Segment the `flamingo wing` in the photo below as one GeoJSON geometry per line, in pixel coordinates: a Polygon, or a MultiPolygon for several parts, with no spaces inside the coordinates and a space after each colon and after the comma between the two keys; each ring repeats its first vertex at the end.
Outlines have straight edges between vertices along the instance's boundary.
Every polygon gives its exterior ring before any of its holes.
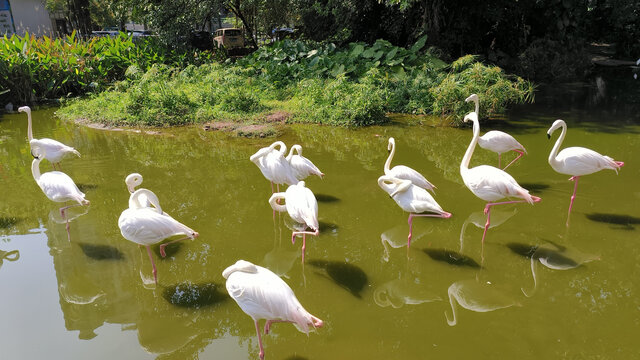
{"type": "Polygon", "coordinates": [[[580,176],[593,173],[603,169],[611,169],[617,171],[619,167],[612,158],[600,154],[593,150],[581,147],[571,147],[563,149],[556,157],[556,160],[561,163],[561,168],[555,170],[564,174],[576,176],[580,176]]]}
{"type": "Polygon", "coordinates": [[[297,185],[293,185],[288,188],[286,192],[286,207],[289,214],[295,221],[304,223],[314,230],[319,229],[318,218],[318,208],[317,201],[311,190],[303,186],[297,185]]]}
{"type": "Polygon", "coordinates": [[[81,202],[84,198],[85,194],[80,191],[72,179],[65,173],[57,171],[50,171],[52,172],[47,172],[41,175],[40,179],[38,180],[38,184],[49,199],[58,202],[63,202],[71,200],[81,202]]]}
{"type": "Polygon", "coordinates": [[[486,133],[481,137],[479,139],[479,144],[481,148],[487,149],[500,154],[513,150],[521,150],[526,151],[522,145],[511,135],[501,131],[494,130],[486,133]]]}
{"type": "Polygon", "coordinates": [[[80,157],[80,153],[72,147],[66,145],[58,141],[52,139],[46,138],[40,139],[32,139],[30,142],[31,147],[42,147],[45,151],[45,158],[54,163],[58,162],[68,153],[73,153],[80,157]]]}
{"type": "Polygon", "coordinates": [[[315,164],[305,157],[296,154],[292,156],[289,162],[290,163],[295,175],[298,180],[302,180],[311,175],[315,175],[321,177],[324,175],[315,164]]]}
{"type": "Polygon", "coordinates": [[[507,197],[517,197],[522,198],[528,201],[532,201],[528,191],[520,186],[512,176],[505,172],[492,166],[481,165],[468,170],[470,171],[463,179],[468,188],[477,196],[486,201],[495,201],[507,197]]]}
{"type": "Polygon", "coordinates": [[[183,234],[192,237],[195,231],[177,221],[169,216],[158,213],[155,209],[149,208],[141,208],[139,209],[127,209],[122,212],[118,222],[122,235],[128,240],[144,245],[151,245],[175,235],[183,234]]]}
{"type": "Polygon", "coordinates": [[[401,179],[411,181],[415,185],[419,187],[424,189],[434,191],[432,190],[436,187],[428,181],[424,176],[415,170],[409,167],[402,165],[397,165],[388,171],[385,175],[387,175],[401,179]]]}

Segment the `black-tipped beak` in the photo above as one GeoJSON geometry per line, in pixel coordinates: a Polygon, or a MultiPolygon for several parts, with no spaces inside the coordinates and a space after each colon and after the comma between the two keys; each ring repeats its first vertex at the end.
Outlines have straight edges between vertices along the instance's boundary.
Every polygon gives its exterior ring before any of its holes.
{"type": "Polygon", "coordinates": [[[548,139],[552,138],[551,137],[551,136],[548,132],[547,135],[548,139]]]}
{"type": "Polygon", "coordinates": [[[30,152],[32,156],[34,159],[38,159],[38,157],[34,155],[32,150],[30,150],[30,152]]]}

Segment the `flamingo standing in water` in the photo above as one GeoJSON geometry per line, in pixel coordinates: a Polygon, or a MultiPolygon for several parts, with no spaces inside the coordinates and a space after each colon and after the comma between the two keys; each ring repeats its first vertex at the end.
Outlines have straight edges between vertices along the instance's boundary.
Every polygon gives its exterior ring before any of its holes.
{"type": "Polygon", "coordinates": [[[304,309],[289,286],[279,277],[268,269],[253,264],[244,260],[239,260],[233,265],[226,268],[222,274],[226,281],[226,287],[229,294],[246,314],[250,316],[254,321],[260,347],[259,358],[264,360],[264,351],[259,324],[259,320],[266,319],[264,330],[265,335],[269,333],[271,324],[277,322],[289,322],[294,324],[298,330],[307,334],[312,330],[323,326],[323,321],[314,316],[304,309]]]}
{"type": "Polygon", "coordinates": [[[30,106],[23,106],[17,109],[18,111],[27,113],[28,119],[28,139],[32,150],[36,146],[44,150],[45,158],[46,159],[51,162],[55,171],[55,165],[59,163],[65,155],[72,153],[80,157],[80,153],[75,149],[60,142],[49,138],[33,139],[32,128],[32,119],[30,106]]]}
{"type": "Polygon", "coordinates": [[[273,184],[276,183],[278,192],[279,192],[279,185],[284,184],[293,185],[298,183],[291,166],[284,155],[286,152],[286,145],[281,141],[276,141],[268,147],[262,148],[250,157],[250,160],[258,166],[265,178],[266,178],[271,182],[272,194],[274,191],[273,184]],[[279,145],[279,150],[274,149],[279,145]]]}
{"type": "Polygon", "coordinates": [[[299,234],[303,234],[302,257],[302,262],[304,262],[305,251],[306,247],[306,234],[318,236],[319,232],[318,211],[318,206],[317,201],[312,191],[305,187],[305,182],[300,180],[296,185],[292,185],[287,188],[286,192],[275,193],[270,197],[269,202],[274,211],[282,212],[287,211],[290,217],[297,222],[305,225],[305,230],[292,232],[292,243],[295,243],[295,237],[299,234]],[[284,206],[279,204],[279,199],[284,199],[285,202],[284,206]],[[308,226],[313,231],[305,231],[308,226]]]}
{"type": "Polygon", "coordinates": [[[302,146],[297,144],[292,146],[289,153],[286,158],[290,165],[297,180],[303,180],[311,175],[315,175],[323,179],[324,174],[308,159],[302,156],[302,146]],[[293,154],[295,150],[298,154],[293,154]]]}
{"type": "MultiPolygon", "coordinates": [[[[504,132],[496,130],[493,130],[486,133],[478,139],[478,145],[482,148],[489,150],[498,154],[499,160],[499,167],[501,167],[501,154],[511,151],[518,153],[518,156],[502,169],[504,170],[521,158],[526,153],[526,149],[512,136],[504,132]]],[[[468,102],[473,101],[475,104],[475,113],[479,115],[479,99],[476,94],[472,94],[464,101],[468,102]]]]}
{"type": "Polygon", "coordinates": [[[190,228],[182,224],[164,213],[161,208],[157,197],[152,191],[145,189],[138,189],[129,197],[129,208],[124,210],[121,214],[118,221],[118,225],[124,238],[137,244],[145,246],[152,264],[154,279],[157,285],[157,270],[151,252],[150,246],[170,237],[177,235],[186,235],[186,237],[160,245],[160,252],[162,257],[166,256],[164,248],[168,245],[175,242],[189,238],[194,239],[200,235],[190,228]],[[144,195],[153,207],[144,207],[140,199],[144,195]]]}
{"type": "Polygon", "coordinates": [[[624,165],[624,162],[616,161],[608,156],[602,155],[592,150],[581,147],[572,147],[566,148],[558,153],[560,147],[565,137],[567,129],[566,123],[562,120],[558,119],[552,125],[547,132],[549,140],[553,132],[559,128],[562,128],[561,134],[555,144],[549,155],[548,161],[550,165],[556,172],[568,175],[573,175],[568,179],[575,182],[574,189],[570,202],[566,225],[569,226],[569,218],[575,197],[580,176],[590,174],[605,169],[610,169],[616,172],[624,165]]]}
{"type": "MultiPolygon", "coordinates": [[[[46,157],[46,148],[38,146],[33,146],[32,151],[34,158],[32,162],[32,174],[35,181],[49,199],[56,202],[62,202],[73,201],[78,203],[76,204],[65,206],[59,209],[61,216],[66,219],[65,213],[66,209],[76,206],[90,205],[90,201],[85,199],[85,194],[80,191],[72,179],[65,173],[58,171],[52,171],[41,174],[39,166],[41,161],[46,157]]],[[[67,235],[70,239],[69,228],[69,222],[67,218],[66,225],[67,235]]]]}
{"type": "Polygon", "coordinates": [[[412,184],[421,188],[434,192],[435,186],[428,181],[424,176],[412,168],[402,165],[397,165],[392,168],[390,168],[392,160],[395,154],[395,140],[392,136],[388,141],[388,149],[390,153],[384,165],[384,175],[410,181],[412,184]]]}
{"type": "Polygon", "coordinates": [[[513,177],[504,171],[494,167],[486,165],[477,166],[469,169],[469,164],[479,138],[480,128],[476,112],[471,112],[464,117],[464,122],[473,121],[473,137],[463,158],[460,165],[460,173],[465,184],[474,195],[488,202],[483,211],[487,216],[487,221],[485,225],[482,239],[483,245],[487,230],[490,225],[490,211],[492,206],[504,204],[527,202],[531,204],[542,200],[538,197],[530,195],[528,191],[520,186],[513,177]],[[522,200],[499,202],[492,202],[506,197],[512,197],[521,198],[522,200]]]}
{"type": "Polygon", "coordinates": [[[414,217],[432,217],[447,218],[451,217],[451,213],[444,211],[431,195],[424,189],[415,185],[409,180],[405,180],[385,175],[378,178],[378,184],[404,211],[409,212],[408,222],[410,229],[407,244],[409,248],[412,237],[412,222],[414,217]],[[430,214],[421,214],[425,212],[430,212],[430,214]]]}

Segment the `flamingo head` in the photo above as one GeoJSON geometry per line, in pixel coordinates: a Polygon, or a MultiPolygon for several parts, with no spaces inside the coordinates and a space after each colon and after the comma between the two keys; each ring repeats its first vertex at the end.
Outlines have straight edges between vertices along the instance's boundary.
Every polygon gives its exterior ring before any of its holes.
{"type": "Polygon", "coordinates": [[[474,102],[478,102],[479,100],[479,98],[477,94],[472,94],[464,100],[466,101],[464,102],[469,102],[473,101],[474,102]]]}
{"type": "Polygon", "coordinates": [[[478,122],[478,120],[477,113],[473,112],[471,112],[466,115],[465,116],[463,120],[465,122],[471,121],[474,122],[478,122]]]}
{"type": "Polygon", "coordinates": [[[390,137],[388,141],[388,151],[391,151],[395,145],[395,139],[392,137],[390,137]]]}
{"type": "Polygon", "coordinates": [[[143,181],[143,176],[138,173],[132,173],[127,176],[125,180],[126,185],[129,192],[132,193],[134,192],[136,187],[140,185],[143,181]]]}
{"type": "Polygon", "coordinates": [[[33,159],[42,159],[45,157],[46,153],[44,148],[34,143],[35,139],[30,142],[31,151],[31,155],[35,158],[33,159]]]}
{"type": "Polygon", "coordinates": [[[29,106],[23,106],[18,108],[18,112],[26,112],[28,114],[32,113],[31,112],[31,110],[29,106]]]}
{"type": "Polygon", "coordinates": [[[555,121],[554,122],[547,132],[547,136],[550,140],[551,136],[551,134],[557,129],[563,126],[563,125],[566,126],[565,122],[563,120],[559,119],[555,121]]]}

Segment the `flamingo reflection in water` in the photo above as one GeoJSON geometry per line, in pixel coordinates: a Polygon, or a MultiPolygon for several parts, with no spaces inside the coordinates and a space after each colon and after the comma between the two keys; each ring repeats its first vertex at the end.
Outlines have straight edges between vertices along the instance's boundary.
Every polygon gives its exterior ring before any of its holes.
{"type": "Polygon", "coordinates": [[[472,279],[458,281],[452,284],[448,287],[448,292],[452,313],[451,319],[445,310],[445,316],[449,326],[455,326],[457,323],[456,303],[465,309],[477,312],[488,312],[506,308],[516,305],[519,306],[517,302],[495,286],[488,282],[482,282],[472,279]]]}
{"type": "MultiPolygon", "coordinates": [[[[464,248],[464,236],[468,225],[471,224],[479,228],[484,228],[486,220],[484,212],[478,211],[470,214],[464,222],[461,228],[460,237],[460,247],[459,252],[462,253],[464,248]]],[[[489,229],[497,227],[503,224],[517,213],[517,209],[515,208],[510,211],[508,211],[497,209],[493,210],[493,220],[489,227],[489,229]]],[[[482,259],[484,259],[484,254],[481,255],[482,259]]]]}
{"type": "Polygon", "coordinates": [[[65,173],[58,171],[52,171],[41,174],[39,166],[41,161],[45,158],[46,153],[46,149],[35,145],[32,149],[32,154],[35,158],[32,162],[32,176],[45,195],[52,201],[64,203],[68,201],[73,201],[78,203],[62,207],[59,210],[61,216],[66,219],[66,227],[68,238],[70,240],[69,226],[69,221],[66,217],[65,212],[69,208],[77,206],[85,206],[90,204],[89,200],[85,200],[85,194],[80,191],[73,180],[65,173]]]}
{"type": "Polygon", "coordinates": [[[460,173],[464,183],[474,195],[488,202],[485,207],[484,212],[487,216],[487,220],[485,224],[482,240],[484,242],[486,233],[490,226],[491,207],[497,205],[526,202],[532,204],[542,200],[538,197],[530,195],[528,190],[521,187],[512,176],[504,171],[494,167],[486,165],[480,165],[470,169],[469,164],[479,138],[480,128],[476,112],[471,112],[464,117],[464,122],[473,121],[473,136],[468,148],[460,164],[460,173]],[[513,197],[523,199],[521,200],[498,202],[492,202],[506,197],[513,197]]]}
{"type": "Polygon", "coordinates": [[[166,257],[164,247],[172,243],[186,239],[194,239],[200,235],[192,229],[182,224],[171,217],[163,213],[157,197],[154,193],[146,189],[138,189],[130,196],[129,203],[129,208],[124,210],[121,214],[118,223],[122,235],[128,240],[138,244],[145,246],[152,265],[155,283],[157,284],[157,270],[151,252],[150,246],[170,237],[177,235],[186,235],[186,237],[160,245],[160,250],[162,257],[166,257]],[[153,207],[145,207],[141,204],[140,198],[143,194],[148,199],[153,207]]]}
{"type": "Polygon", "coordinates": [[[13,262],[16,261],[20,258],[20,254],[18,250],[6,251],[0,250],[0,268],[2,267],[4,259],[5,260],[13,262]]]}
{"type": "Polygon", "coordinates": [[[424,281],[419,275],[413,274],[411,270],[407,266],[407,271],[399,274],[398,278],[389,281],[379,286],[374,290],[373,297],[376,304],[381,307],[401,308],[405,305],[416,305],[438,301],[442,301],[442,298],[433,291],[428,288],[428,284],[424,284],[430,280],[424,281]]]}
{"type": "Polygon", "coordinates": [[[290,217],[296,222],[304,225],[302,231],[293,231],[291,241],[295,244],[295,237],[300,234],[303,235],[302,256],[302,262],[304,262],[305,251],[306,247],[306,234],[317,236],[319,235],[318,208],[318,204],[312,191],[305,187],[305,182],[300,180],[296,185],[292,185],[287,188],[286,192],[275,193],[270,197],[269,202],[272,208],[276,211],[282,212],[287,211],[290,217]],[[285,199],[285,204],[281,206],[278,202],[282,199],[285,199]],[[308,227],[313,231],[305,231],[308,227]]]}
{"type": "Polygon", "coordinates": [[[450,218],[452,214],[443,210],[442,208],[428,192],[424,189],[412,184],[411,180],[404,180],[389,176],[385,175],[378,178],[378,184],[404,211],[409,212],[408,222],[409,226],[409,233],[407,243],[409,248],[412,237],[412,225],[414,217],[427,217],[450,218]],[[422,214],[426,212],[431,212],[428,214],[422,214]]]}
{"type": "Polygon", "coordinates": [[[226,287],[229,294],[246,314],[250,316],[254,321],[260,349],[259,355],[261,360],[264,359],[264,351],[259,323],[260,319],[265,319],[264,333],[269,334],[271,323],[280,322],[289,322],[294,324],[298,330],[307,334],[314,329],[323,326],[323,321],[314,316],[304,309],[289,286],[279,277],[268,269],[253,264],[244,260],[240,260],[226,268],[222,274],[226,281],[226,287]]]}
{"type": "Polygon", "coordinates": [[[618,170],[624,165],[624,162],[616,161],[608,156],[602,155],[590,149],[582,147],[572,147],[566,148],[558,153],[560,147],[566,135],[567,129],[566,123],[562,120],[558,119],[552,125],[547,132],[549,140],[553,132],[559,128],[562,129],[559,137],[549,155],[548,161],[550,165],[556,172],[567,175],[571,175],[570,181],[575,181],[574,190],[570,202],[566,225],[569,226],[569,219],[574,200],[575,200],[578,183],[580,176],[591,174],[604,169],[614,170],[617,174],[618,170]]]}
{"type": "MultiPolygon", "coordinates": [[[[405,240],[406,228],[404,228],[404,225],[398,225],[382,233],[381,234],[381,241],[383,248],[383,255],[382,257],[385,262],[389,262],[390,254],[389,247],[397,249],[403,247],[407,246],[407,242],[405,240]]],[[[413,236],[412,239],[418,240],[425,236],[426,234],[431,233],[431,229],[424,229],[424,230],[413,236]]]]}

